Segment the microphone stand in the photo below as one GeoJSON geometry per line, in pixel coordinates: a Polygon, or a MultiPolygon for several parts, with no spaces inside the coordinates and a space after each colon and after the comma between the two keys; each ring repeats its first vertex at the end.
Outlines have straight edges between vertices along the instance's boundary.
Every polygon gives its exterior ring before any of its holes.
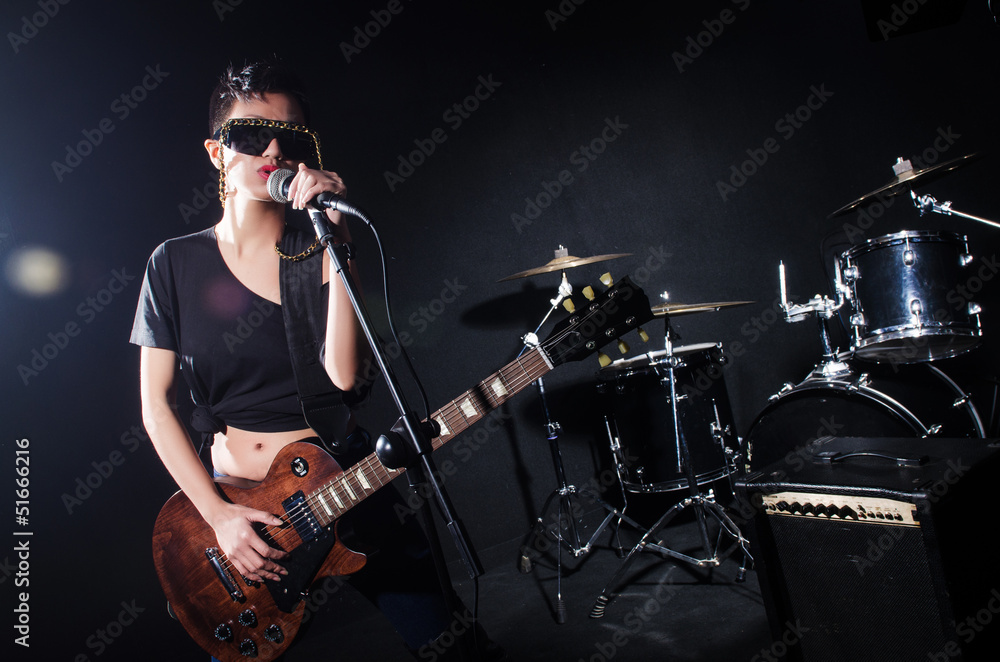
{"type": "MultiPolygon", "coordinates": [[[[476,578],[483,574],[483,569],[462,522],[456,517],[445,488],[437,479],[438,474],[431,457],[429,426],[422,425],[414,412],[408,405],[372,323],[365,305],[348,267],[348,261],[353,255],[353,247],[349,244],[336,244],[325,212],[310,208],[309,214],[318,239],[330,255],[331,263],[340,277],[397,408],[400,417],[390,432],[379,437],[376,453],[380,461],[390,469],[397,469],[405,465],[410,488],[416,494],[420,494],[419,487],[428,484],[435,497],[442,516],[471,578],[476,578]]],[[[427,500],[421,499],[418,513],[427,537],[438,576],[449,611],[454,616],[463,612],[450,580],[444,560],[439,536],[427,509],[427,500]]],[[[333,209],[356,216],[370,226],[370,220],[357,208],[342,202],[337,198],[330,205],[333,209]]],[[[462,652],[463,659],[471,660],[466,639],[456,637],[462,652]]]]}

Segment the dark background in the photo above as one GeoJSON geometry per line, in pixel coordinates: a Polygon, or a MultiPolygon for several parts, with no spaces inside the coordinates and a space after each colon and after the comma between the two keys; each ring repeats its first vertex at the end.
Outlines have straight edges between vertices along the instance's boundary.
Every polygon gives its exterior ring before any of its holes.
{"type": "MultiPolygon", "coordinates": [[[[907,197],[899,197],[873,222],[855,212],[828,219],[829,213],[890,181],[896,157],[917,157],[925,166],[977,152],[986,156],[920,189],[964,211],[996,220],[997,26],[986,2],[880,4],[867,16],[860,3],[765,2],[403,2],[389,15],[386,2],[296,3],[283,8],[263,2],[99,3],[13,0],[0,10],[4,135],[0,183],[0,259],[8,275],[0,286],[4,491],[9,523],[0,561],[7,650],[16,592],[30,590],[31,650],[16,647],[17,659],[190,659],[192,645],[165,616],[150,556],[150,532],[158,509],[175,488],[142,434],[137,387],[138,350],[127,342],[146,258],[162,240],[205,228],[217,221],[216,176],[201,145],[207,133],[207,99],[216,77],[228,63],[277,53],[308,79],[326,166],[345,177],[352,200],[367,209],[385,244],[393,313],[435,410],[517,356],[521,336],[539,323],[560,280],[557,272],[498,284],[502,277],[547,263],[560,243],[577,257],[630,252],[630,256],[569,271],[576,292],[609,269],[615,277],[631,274],[657,304],[664,290],[674,302],[753,300],[746,307],[675,318],[682,343],[720,342],[735,352],[725,370],[735,429],[743,436],[781,383],[800,381],[820,357],[815,322],[788,324],[776,313],[779,260],[787,265],[790,295],[796,303],[830,291],[828,247],[910,229],[966,233],[976,264],[967,284],[985,309],[983,348],[937,365],[972,392],[983,419],[991,419],[997,320],[996,229],[955,217],[919,217],[907,197]],[[47,248],[65,265],[63,284],[47,296],[27,295],[8,276],[25,250],[47,248]],[[30,524],[14,524],[13,461],[16,439],[30,439],[30,524]],[[30,589],[15,587],[17,562],[12,531],[30,531],[30,589]],[[771,139],[778,149],[726,194],[719,187],[771,139]],[[106,646],[94,634],[119,618],[123,602],[145,611],[106,646]],[[448,110],[474,94],[483,79],[494,83],[459,124],[448,110]],[[447,137],[428,157],[409,156],[438,129],[447,137]],[[543,194],[564,170],[573,178],[551,201],[543,194]],[[519,223],[531,199],[545,207],[528,223],[519,223]],[[576,151],[593,143],[595,154],[584,171],[576,151]],[[818,109],[800,109],[818,89],[826,94],[818,109]],[[792,129],[782,118],[798,109],[807,120],[792,129]],[[79,148],[106,120],[100,142],[79,148]],[[620,127],[610,143],[600,138],[609,125],[620,127]],[[366,25],[373,36],[349,48],[366,25]],[[391,187],[386,172],[406,175],[391,187]],[[371,12],[392,19],[379,27],[371,12]],[[401,157],[416,167],[399,171],[401,157]]],[[[531,390],[507,405],[502,429],[467,435],[474,453],[435,455],[439,465],[450,456],[458,468],[446,484],[480,554],[494,564],[517,561],[488,552],[523,536],[555,483],[536,394],[531,390]]],[[[594,395],[598,362],[591,358],[556,369],[546,380],[570,480],[583,485],[609,468],[601,417],[608,404],[594,395]]],[[[377,250],[370,231],[352,220],[369,306],[386,333],[377,250]]],[[[390,427],[396,416],[382,382],[362,420],[374,432],[390,427]]],[[[631,335],[632,355],[662,347],[662,326],[656,322],[649,347],[631,335]]],[[[912,396],[920,412],[944,406],[937,394],[912,396]]]]}

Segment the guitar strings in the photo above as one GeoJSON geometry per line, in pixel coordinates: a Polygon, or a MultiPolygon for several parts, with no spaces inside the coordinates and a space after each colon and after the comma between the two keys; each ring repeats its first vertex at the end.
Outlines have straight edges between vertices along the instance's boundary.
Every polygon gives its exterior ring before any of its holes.
{"type": "MultiPolygon", "coordinates": [[[[372,493],[387,484],[383,479],[393,480],[391,473],[402,474],[406,469],[389,470],[376,460],[376,456],[373,452],[355,466],[315,490],[293,511],[299,514],[285,517],[276,515],[283,523],[277,526],[266,525],[263,532],[278,545],[287,542],[294,535],[298,535],[296,525],[317,512],[315,508],[320,502],[320,493],[326,490],[336,495],[344,503],[351,502],[345,507],[335,507],[336,515],[329,520],[334,521],[372,493]],[[356,471],[363,463],[380,484],[366,489],[358,480],[356,471]],[[363,495],[360,499],[344,499],[345,495],[337,493],[335,484],[339,481],[343,482],[354,491],[363,495]],[[354,489],[350,486],[352,477],[355,481],[354,489]]],[[[516,360],[477,385],[481,389],[475,391],[486,400],[491,410],[498,407],[528,384],[538,379],[525,366],[534,371],[544,364],[545,369],[540,372],[539,377],[549,370],[547,361],[545,361],[539,348],[535,348],[532,352],[516,360]],[[513,388],[512,396],[502,397],[492,393],[487,382],[494,383],[497,379],[513,388]],[[523,375],[518,374],[509,379],[505,379],[504,370],[514,366],[515,363],[523,375]]],[[[478,398],[467,397],[466,401],[470,403],[477,415],[472,417],[466,415],[454,400],[440,410],[450,430],[448,436],[453,436],[465,430],[487,414],[478,398]],[[459,424],[464,424],[460,431],[459,424]]],[[[235,570],[234,564],[224,553],[222,565],[226,570],[235,570]]],[[[555,339],[564,339],[568,334],[568,329],[559,334],[555,339]]]]}

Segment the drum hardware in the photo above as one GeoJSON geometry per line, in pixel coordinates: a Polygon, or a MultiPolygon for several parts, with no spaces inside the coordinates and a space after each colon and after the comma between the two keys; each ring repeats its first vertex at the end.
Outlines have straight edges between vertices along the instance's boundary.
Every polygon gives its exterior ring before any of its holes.
{"type": "Polygon", "coordinates": [[[783,262],[779,262],[779,282],[781,301],[780,308],[784,312],[786,321],[792,323],[804,321],[813,312],[816,316],[822,351],[822,360],[814,369],[814,374],[825,376],[832,376],[851,372],[848,364],[840,359],[839,349],[833,347],[829,330],[829,320],[840,311],[846,302],[849,291],[843,284],[840,272],[839,262],[835,262],[837,300],[835,301],[826,296],[815,295],[807,304],[793,304],[788,301],[785,266],[783,262]]]}
{"type": "Polygon", "coordinates": [[[917,170],[914,170],[911,162],[900,157],[893,166],[894,177],[885,185],[864,195],[833,212],[826,218],[831,218],[845,213],[874,198],[885,198],[894,196],[904,192],[919,184],[923,184],[954,169],[970,163],[980,156],[974,153],[942,163],[917,170]]]}
{"type": "Polygon", "coordinates": [[[937,200],[929,195],[917,196],[912,190],[910,193],[915,205],[918,209],[921,217],[928,212],[933,212],[945,215],[953,215],[982,223],[993,227],[1000,228],[1000,223],[995,222],[984,218],[961,212],[952,208],[952,201],[947,201],[942,204],[938,204],[937,200]]]}
{"type": "Polygon", "coordinates": [[[744,445],[750,458],[747,471],[755,471],[799,452],[817,439],[828,436],[849,437],[962,437],[985,438],[986,430],[970,395],[931,362],[894,366],[874,364],[859,372],[850,362],[850,357],[846,352],[838,359],[849,366],[849,371],[836,375],[825,375],[814,371],[798,384],[786,384],[768,399],[768,403],[749,428],[744,445]]]}
{"type": "MultiPolygon", "coordinates": [[[[563,545],[576,558],[588,555],[599,536],[613,521],[616,529],[623,521],[639,529],[639,524],[603,500],[595,493],[586,493],[586,499],[609,511],[588,541],[584,542],[575,520],[581,506],[573,501],[584,497],[583,492],[568,482],[558,442],[561,425],[551,417],[542,377],[535,381],[545,418],[545,429],[558,486],[549,494],[535,523],[526,537],[521,549],[518,569],[525,574],[532,571],[533,565],[530,552],[539,536],[548,533],[556,542],[556,563],[557,579],[555,617],[558,624],[566,622],[566,609],[561,590],[563,545]],[[556,508],[555,528],[545,528],[546,517],[554,503],[556,508]],[[566,535],[562,534],[565,518],[566,535]]],[[[572,288],[565,272],[567,268],[627,255],[623,254],[581,259],[568,256],[568,251],[561,245],[555,252],[556,258],[545,266],[501,279],[506,280],[563,269],[556,297],[550,300],[550,308],[534,331],[526,334],[522,339],[524,346],[521,353],[538,345],[538,332],[549,317],[561,304],[572,313],[575,308],[571,300],[572,288]]],[[[609,273],[600,279],[608,286],[612,280],[609,273]]],[[[584,289],[584,295],[589,299],[594,297],[589,287],[584,289]]]]}
{"type": "Polygon", "coordinates": [[[870,239],[843,252],[835,262],[837,291],[844,292],[853,314],[848,318],[851,348],[856,358],[869,361],[899,363],[913,363],[946,359],[966,352],[981,344],[980,305],[970,301],[956,308],[953,289],[967,278],[964,272],[973,261],[965,236],[949,232],[903,231],[870,239]]]}
{"type": "MultiPolygon", "coordinates": [[[[684,477],[684,483],[690,495],[670,508],[644,533],[639,541],[628,553],[619,567],[596,600],[590,614],[590,618],[602,618],[613,596],[613,592],[638,554],[644,551],[653,551],[676,560],[704,568],[715,568],[738,547],[743,550],[743,560],[737,573],[736,581],[744,581],[748,563],[753,562],[748,541],[728,515],[725,509],[716,502],[713,490],[702,493],[680,417],[680,411],[676,372],[683,360],[674,353],[673,336],[669,315],[664,315],[665,325],[664,341],[665,345],[661,359],[650,362],[661,376],[661,380],[668,386],[673,437],[676,443],[678,466],[684,477]],[[703,556],[697,558],[669,548],[658,535],[681,511],[693,507],[703,556]],[[720,527],[712,541],[709,530],[709,517],[720,527]],[[726,548],[723,541],[732,539],[732,544],[726,548]]],[[[718,410],[715,406],[715,425],[710,427],[715,439],[726,430],[719,416],[718,410]]],[[[608,430],[613,449],[620,446],[620,440],[609,423],[608,430]]],[[[620,477],[622,472],[617,463],[619,454],[614,454],[620,477]]],[[[727,453],[727,464],[732,456],[727,453]]],[[[731,468],[735,469],[735,457],[731,468]]]]}
{"type": "Polygon", "coordinates": [[[675,316],[699,312],[707,312],[718,311],[725,308],[747,305],[756,302],[752,301],[730,301],[728,302],[700,303],[692,304],[668,303],[660,304],[651,308],[654,316],[661,316],[668,315],[675,316]]]}

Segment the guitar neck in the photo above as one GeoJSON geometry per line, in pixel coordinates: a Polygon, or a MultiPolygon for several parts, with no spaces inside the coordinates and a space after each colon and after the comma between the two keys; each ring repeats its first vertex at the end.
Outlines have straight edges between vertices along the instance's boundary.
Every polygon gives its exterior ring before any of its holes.
{"type": "MultiPolygon", "coordinates": [[[[533,348],[432,414],[431,418],[440,427],[440,434],[431,441],[432,450],[436,450],[496,409],[513,396],[554,368],[547,355],[540,348],[533,348]]],[[[360,502],[405,472],[405,469],[388,469],[378,459],[375,453],[371,453],[361,461],[319,488],[307,497],[321,526],[327,526],[360,502]]]]}

